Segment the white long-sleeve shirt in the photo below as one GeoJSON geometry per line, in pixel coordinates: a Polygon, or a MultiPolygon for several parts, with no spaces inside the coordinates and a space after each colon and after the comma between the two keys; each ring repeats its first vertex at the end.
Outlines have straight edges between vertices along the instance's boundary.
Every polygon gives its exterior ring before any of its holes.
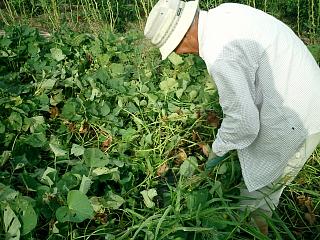
{"type": "Polygon", "coordinates": [[[206,63],[209,72],[216,83],[219,95],[219,100],[224,114],[224,118],[212,147],[214,152],[220,156],[233,149],[237,149],[244,180],[249,191],[253,191],[265,186],[274,181],[280,177],[288,161],[299,148],[308,135],[320,132],[320,71],[319,67],[307,48],[291,29],[273,17],[259,10],[243,5],[231,3],[226,3],[208,11],[200,11],[198,27],[199,53],[206,63]]]}

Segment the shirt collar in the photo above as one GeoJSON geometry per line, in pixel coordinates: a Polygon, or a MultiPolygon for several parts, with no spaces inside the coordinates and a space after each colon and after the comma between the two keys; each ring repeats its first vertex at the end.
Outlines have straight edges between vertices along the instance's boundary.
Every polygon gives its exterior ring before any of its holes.
{"type": "Polygon", "coordinates": [[[204,56],[203,45],[205,41],[205,28],[207,16],[207,13],[209,12],[201,10],[199,13],[198,26],[198,35],[199,51],[199,55],[202,59],[204,56]]]}

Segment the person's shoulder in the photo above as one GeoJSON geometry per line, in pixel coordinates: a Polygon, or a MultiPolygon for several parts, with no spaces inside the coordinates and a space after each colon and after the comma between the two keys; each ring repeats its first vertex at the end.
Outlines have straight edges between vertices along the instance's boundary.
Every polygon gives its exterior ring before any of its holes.
{"type": "Polygon", "coordinates": [[[267,14],[258,9],[252,7],[248,5],[236,3],[222,3],[216,7],[209,10],[208,12],[214,14],[231,14],[235,15],[239,14],[245,16],[248,14],[260,14],[264,15],[267,14]]]}
{"type": "Polygon", "coordinates": [[[250,7],[250,6],[238,3],[223,3],[219,5],[214,8],[210,9],[213,10],[222,10],[220,11],[225,10],[231,10],[235,11],[246,10],[252,9],[252,7],[250,7]]]}

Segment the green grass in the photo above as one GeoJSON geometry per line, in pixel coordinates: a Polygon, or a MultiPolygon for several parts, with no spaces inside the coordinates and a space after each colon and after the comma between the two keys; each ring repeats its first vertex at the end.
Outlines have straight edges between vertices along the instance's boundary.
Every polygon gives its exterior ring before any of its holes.
{"type": "MultiPolygon", "coordinates": [[[[134,22],[138,22],[141,29],[144,27],[144,20],[147,15],[156,1],[154,0],[134,0],[130,1],[126,0],[63,0],[59,1],[55,0],[43,0],[39,1],[15,0],[10,1],[4,0],[0,12],[1,24],[5,25],[14,23],[31,24],[38,27],[43,28],[50,32],[59,29],[62,25],[66,24],[74,30],[97,32],[102,29],[106,23],[112,30],[125,32],[127,28],[128,23],[134,22]]],[[[235,0],[237,1],[230,1],[249,5],[255,7],[273,15],[290,25],[299,36],[306,38],[308,42],[315,44],[319,43],[320,15],[320,3],[316,0],[286,0],[276,1],[254,0],[235,0]]],[[[201,0],[200,5],[202,9],[208,9],[229,1],[219,0],[201,0]]]]}

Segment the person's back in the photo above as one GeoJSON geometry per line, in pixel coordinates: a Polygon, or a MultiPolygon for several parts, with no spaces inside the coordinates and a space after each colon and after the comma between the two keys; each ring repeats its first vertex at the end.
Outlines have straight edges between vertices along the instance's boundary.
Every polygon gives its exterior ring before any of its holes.
{"type": "MultiPolygon", "coordinates": [[[[260,113],[249,123],[244,123],[245,126],[253,127],[247,131],[259,128],[258,136],[247,146],[242,145],[234,146],[238,151],[245,179],[249,190],[255,190],[278,178],[286,165],[287,160],[291,157],[307,136],[320,131],[320,113],[317,109],[320,105],[320,71],[318,66],[308,49],[289,27],[275,18],[259,10],[240,4],[226,3],[208,11],[201,11],[199,17],[199,53],[206,63],[209,71],[216,82],[221,99],[222,105],[235,105],[230,98],[240,102],[246,89],[250,88],[250,97],[260,113]],[[245,84],[236,80],[239,74],[236,69],[234,73],[231,66],[235,64],[241,66],[241,73],[245,73],[245,84]],[[219,75],[221,71],[229,72],[230,77],[220,82],[219,75]],[[234,86],[239,83],[238,90],[233,91],[224,85],[234,86]],[[259,126],[254,125],[258,121],[259,126]],[[234,82],[227,83],[229,80],[234,82]]],[[[213,148],[218,149],[225,144],[222,140],[219,144],[219,134],[213,148]]],[[[230,128],[232,124],[223,126],[222,124],[221,138],[226,139],[227,135],[222,136],[224,128],[230,128]]],[[[245,116],[239,106],[238,118],[244,118],[245,116]]]]}
{"type": "Polygon", "coordinates": [[[209,11],[201,11],[197,15],[198,0],[185,2],[177,0],[159,0],[158,4],[152,10],[146,24],[145,34],[160,50],[163,60],[173,51],[179,54],[189,53],[198,54],[205,62],[209,72],[216,84],[219,95],[219,102],[224,113],[224,117],[213,144],[206,167],[221,161],[230,150],[237,150],[246,187],[240,187],[240,195],[244,198],[238,203],[242,208],[251,210],[253,219],[262,233],[268,234],[268,223],[260,217],[264,215],[272,216],[272,210],[278,205],[280,197],[285,186],[293,180],[314,150],[320,142],[320,69],[307,48],[288,26],[273,17],[259,10],[244,5],[229,3],[223,4],[209,11]]]}
{"type": "MultiPolygon", "coordinates": [[[[260,10],[244,5],[233,3],[226,3],[208,11],[208,14],[201,13],[205,19],[206,24],[204,33],[200,31],[199,35],[204,35],[204,41],[205,46],[200,46],[200,53],[208,64],[212,64],[215,59],[220,58],[226,59],[230,57],[238,60],[247,61],[248,64],[255,64],[259,65],[263,57],[267,57],[269,63],[275,68],[279,65],[278,69],[273,69],[273,78],[285,80],[296,87],[297,85],[302,85],[297,92],[298,96],[308,89],[306,93],[310,94],[310,89],[319,95],[320,83],[320,69],[313,57],[305,45],[295,33],[286,25],[272,16],[260,10]],[[229,54],[237,54],[237,56],[225,56],[227,47],[230,51],[229,54]],[[295,81],[300,77],[308,80],[301,83],[295,81]],[[239,52],[240,44],[242,49],[239,52]]],[[[287,87],[283,85],[283,81],[278,81],[275,85],[281,96],[288,96],[287,87]]],[[[294,108],[301,103],[300,99],[295,98],[291,98],[285,103],[294,108]]]]}

